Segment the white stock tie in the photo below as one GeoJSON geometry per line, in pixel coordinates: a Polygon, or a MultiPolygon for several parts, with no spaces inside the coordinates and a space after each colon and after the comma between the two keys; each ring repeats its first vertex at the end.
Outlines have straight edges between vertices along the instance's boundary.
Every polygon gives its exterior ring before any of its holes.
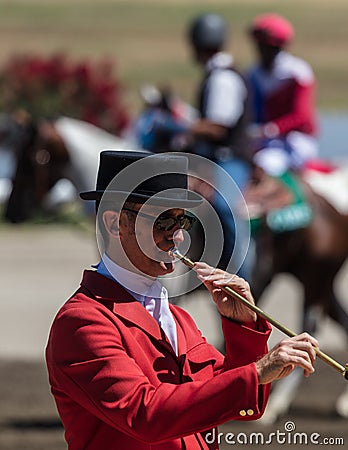
{"type": "MultiPolygon", "coordinates": [[[[144,306],[147,310],[157,322],[165,333],[175,352],[177,355],[177,341],[176,324],[172,314],[169,308],[168,295],[167,291],[164,287],[159,284],[155,283],[157,288],[160,287],[160,297],[156,296],[151,296],[151,292],[143,296],[144,306]]],[[[150,289],[152,291],[154,290],[150,289]]]]}

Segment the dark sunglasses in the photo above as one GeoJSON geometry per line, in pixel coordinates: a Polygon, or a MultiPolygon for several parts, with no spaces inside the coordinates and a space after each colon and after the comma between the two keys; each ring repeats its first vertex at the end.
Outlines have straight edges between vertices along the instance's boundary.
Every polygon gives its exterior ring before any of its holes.
{"type": "MultiPolygon", "coordinates": [[[[196,218],[190,215],[186,214],[176,217],[172,217],[164,214],[157,217],[154,222],[154,228],[160,231],[170,231],[179,224],[179,228],[187,231],[191,229],[193,225],[196,221],[196,218]]],[[[142,212],[126,208],[122,208],[125,211],[131,212],[140,216],[146,218],[153,220],[155,217],[151,215],[143,213],[142,212]]]]}

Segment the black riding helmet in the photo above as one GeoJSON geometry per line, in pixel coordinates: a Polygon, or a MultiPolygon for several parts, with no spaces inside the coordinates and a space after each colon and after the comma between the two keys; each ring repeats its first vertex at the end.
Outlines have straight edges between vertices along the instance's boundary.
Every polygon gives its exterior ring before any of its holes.
{"type": "Polygon", "coordinates": [[[213,13],[206,13],[197,17],[192,21],[188,31],[188,36],[190,41],[194,47],[204,50],[218,50],[224,47],[227,36],[227,27],[225,22],[221,16],[213,13]]]}

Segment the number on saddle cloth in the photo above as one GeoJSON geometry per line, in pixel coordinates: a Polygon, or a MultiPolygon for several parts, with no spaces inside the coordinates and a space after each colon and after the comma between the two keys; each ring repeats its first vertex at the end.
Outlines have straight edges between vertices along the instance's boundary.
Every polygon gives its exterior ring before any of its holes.
{"type": "MultiPolygon", "coordinates": [[[[306,199],[306,198],[299,180],[296,175],[291,172],[285,172],[281,177],[274,177],[290,191],[292,198],[292,202],[285,206],[272,209],[266,213],[266,222],[268,227],[275,233],[281,233],[304,228],[309,225],[312,219],[312,210],[306,199]]],[[[257,234],[261,225],[261,220],[258,216],[250,219],[251,231],[253,235],[257,234]]]]}
{"type": "Polygon", "coordinates": [[[287,206],[287,207],[272,211],[268,213],[266,221],[269,228],[274,232],[279,233],[296,230],[308,226],[311,221],[312,217],[312,211],[310,206],[306,202],[301,204],[295,204],[287,206]]]}
{"type": "Polygon", "coordinates": [[[299,180],[296,175],[290,172],[286,172],[278,178],[290,191],[293,196],[293,203],[283,208],[276,209],[271,211],[267,214],[266,221],[269,228],[274,232],[279,233],[296,230],[308,226],[312,218],[312,210],[307,201],[299,180]]]}

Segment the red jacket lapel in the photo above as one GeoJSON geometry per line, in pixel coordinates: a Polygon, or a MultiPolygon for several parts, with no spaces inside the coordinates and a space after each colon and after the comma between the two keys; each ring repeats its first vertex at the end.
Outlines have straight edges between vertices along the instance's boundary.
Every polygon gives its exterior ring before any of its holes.
{"type": "Polygon", "coordinates": [[[87,270],[84,272],[80,291],[85,293],[100,302],[104,304],[107,308],[111,310],[124,321],[130,322],[142,329],[147,333],[151,335],[157,340],[163,340],[163,336],[160,328],[158,324],[145,309],[142,304],[137,301],[134,297],[118,283],[109,278],[102,275],[95,271],[87,270]]]}

